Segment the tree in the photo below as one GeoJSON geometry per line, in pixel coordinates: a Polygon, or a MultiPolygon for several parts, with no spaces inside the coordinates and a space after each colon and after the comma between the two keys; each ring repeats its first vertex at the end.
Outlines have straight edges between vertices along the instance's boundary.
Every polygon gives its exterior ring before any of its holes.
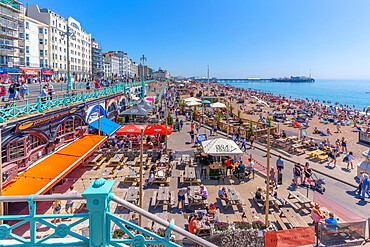
{"type": "Polygon", "coordinates": [[[237,116],[238,114],[238,119],[240,119],[241,113],[240,109],[239,111],[238,109],[237,116]]]}
{"type": "Polygon", "coordinates": [[[170,112],[167,117],[167,124],[169,125],[173,125],[173,118],[170,112]]]}
{"type": "Polygon", "coordinates": [[[272,119],[269,117],[268,116],[266,122],[267,122],[266,126],[267,124],[267,127],[271,127],[271,125],[272,119]]]}

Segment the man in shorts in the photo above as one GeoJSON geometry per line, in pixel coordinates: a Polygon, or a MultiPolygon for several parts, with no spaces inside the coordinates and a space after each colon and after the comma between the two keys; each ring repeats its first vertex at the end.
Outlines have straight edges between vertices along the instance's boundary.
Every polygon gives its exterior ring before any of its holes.
{"type": "Polygon", "coordinates": [[[181,201],[182,203],[182,209],[186,208],[185,207],[185,197],[186,193],[189,197],[193,197],[190,194],[190,188],[184,187],[185,188],[181,188],[178,192],[178,202],[177,207],[178,209],[181,201]]]}
{"type": "MultiPolygon", "coordinates": [[[[73,205],[74,201],[72,200],[67,200],[65,208],[67,214],[72,214],[73,212],[73,205]]],[[[70,187],[70,191],[66,194],[72,195],[73,194],[77,194],[77,191],[74,190],[74,186],[73,185],[70,187]]]]}

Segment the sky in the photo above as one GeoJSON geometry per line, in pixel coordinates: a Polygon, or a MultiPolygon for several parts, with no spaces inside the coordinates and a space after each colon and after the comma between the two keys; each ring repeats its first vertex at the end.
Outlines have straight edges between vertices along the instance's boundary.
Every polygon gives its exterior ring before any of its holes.
{"type": "Polygon", "coordinates": [[[309,69],[312,69],[312,77],[319,79],[370,79],[370,29],[369,0],[248,0],[119,0],[100,1],[92,0],[26,0],[24,4],[38,4],[40,8],[48,8],[65,17],[71,16],[80,22],[83,28],[99,42],[104,51],[115,50],[124,50],[132,60],[138,62],[143,53],[147,58],[147,62],[155,71],[160,67],[169,71],[172,75],[187,76],[207,76],[207,65],[210,65],[210,77],[227,78],[266,78],[296,75],[309,75],[309,69]]]}

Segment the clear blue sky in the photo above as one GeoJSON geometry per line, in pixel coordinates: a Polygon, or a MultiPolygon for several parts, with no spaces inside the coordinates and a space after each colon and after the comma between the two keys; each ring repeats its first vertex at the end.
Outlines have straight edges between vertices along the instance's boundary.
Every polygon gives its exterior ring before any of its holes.
{"type": "Polygon", "coordinates": [[[370,79],[370,0],[349,1],[345,0],[234,0],[230,1],[210,0],[119,0],[100,1],[90,0],[28,0],[24,4],[37,4],[41,7],[49,8],[65,17],[71,16],[81,22],[83,28],[101,43],[104,51],[113,50],[123,50],[136,62],[143,53],[148,58],[148,62],[155,70],[159,67],[169,70],[173,75],[192,76],[206,76],[208,63],[210,66],[211,76],[230,78],[267,77],[298,75],[308,75],[310,67],[315,78],[352,79],[370,79]]]}

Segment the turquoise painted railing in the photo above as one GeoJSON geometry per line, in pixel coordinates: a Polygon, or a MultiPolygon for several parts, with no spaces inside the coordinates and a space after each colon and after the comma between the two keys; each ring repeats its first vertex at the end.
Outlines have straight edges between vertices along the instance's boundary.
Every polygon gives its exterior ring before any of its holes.
{"type": "MultiPolygon", "coordinates": [[[[68,106],[69,104],[81,102],[103,96],[106,96],[124,91],[127,87],[138,87],[142,85],[140,81],[135,82],[129,82],[127,83],[123,82],[110,87],[106,87],[97,89],[91,89],[89,90],[85,89],[77,91],[70,91],[63,94],[57,94],[51,99],[48,97],[43,98],[37,97],[33,103],[29,103],[29,100],[25,100],[24,102],[20,102],[16,105],[14,102],[9,103],[4,107],[0,111],[0,123],[5,121],[16,117],[20,117],[28,114],[40,112],[62,106],[68,106]]],[[[145,82],[147,84],[154,82],[154,80],[150,80],[145,82]]]]}
{"type": "Polygon", "coordinates": [[[158,99],[157,97],[155,103],[158,104],[162,98],[163,92],[164,94],[164,89],[165,89],[168,82],[168,80],[167,78],[164,84],[158,97],[158,99]]]}
{"type": "Polygon", "coordinates": [[[100,247],[111,246],[120,247],[124,246],[143,247],[150,244],[164,245],[166,247],[173,246],[178,247],[179,245],[171,241],[170,236],[171,232],[173,231],[203,246],[210,247],[216,247],[216,245],[208,242],[201,238],[189,233],[183,229],[144,210],[112,194],[112,190],[115,180],[107,180],[100,178],[90,184],[82,195],[73,195],[69,194],[59,195],[53,195],[9,196],[0,197],[0,202],[21,202],[28,201],[29,209],[29,215],[12,215],[0,216],[0,220],[9,220],[20,221],[12,225],[4,224],[0,225],[0,246],[89,246],[100,247]],[[86,207],[89,213],[61,214],[44,214],[40,215],[36,214],[36,201],[55,201],[57,200],[86,200],[86,207]],[[143,216],[161,225],[165,228],[164,236],[160,236],[149,230],[145,229],[110,212],[111,205],[111,201],[116,202],[118,206],[122,206],[143,216]],[[42,238],[37,236],[37,224],[45,225],[53,229],[53,233],[42,238]],[[113,238],[111,226],[112,221],[126,234],[127,238],[121,239],[113,238]],[[25,238],[14,233],[14,229],[25,224],[29,224],[29,238],[25,238]],[[64,223],[57,225],[50,222],[53,218],[71,218],[77,220],[70,224],[64,223]],[[72,228],[77,226],[80,227],[88,225],[89,236],[84,236],[76,232],[72,228]]]}

